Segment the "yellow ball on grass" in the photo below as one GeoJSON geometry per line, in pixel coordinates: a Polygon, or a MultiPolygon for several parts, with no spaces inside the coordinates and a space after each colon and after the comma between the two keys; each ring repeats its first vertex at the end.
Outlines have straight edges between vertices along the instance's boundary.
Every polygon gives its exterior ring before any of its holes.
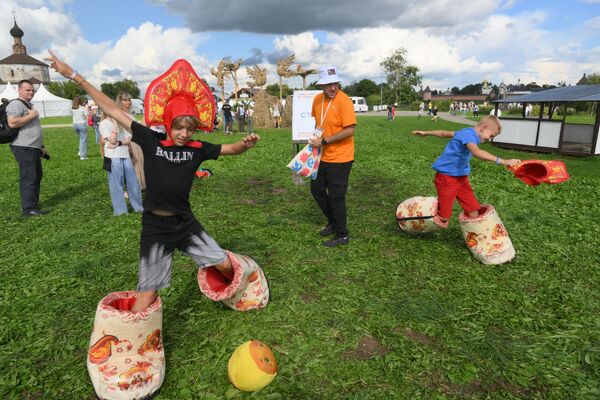
{"type": "Polygon", "coordinates": [[[229,360],[228,365],[228,376],[233,385],[240,390],[251,392],[261,389],[270,383],[277,374],[277,362],[271,349],[265,344],[256,340],[251,340],[241,345],[234,351],[229,360]]]}

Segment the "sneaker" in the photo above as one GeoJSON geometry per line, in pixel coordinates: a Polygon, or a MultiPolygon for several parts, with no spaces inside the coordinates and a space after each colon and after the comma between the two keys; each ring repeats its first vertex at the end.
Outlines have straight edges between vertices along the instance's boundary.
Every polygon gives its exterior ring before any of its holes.
{"type": "Polygon", "coordinates": [[[327,247],[335,247],[339,245],[344,245],[349,243],[349,236],[340,237],[342,236],[336,236],[336,237],[323,242],[322,244],[327,247]]]}
{"type": "Polygon", "coordinates": [[[80,157],[80,160],[88,160],[88,157],[80,157]]]}
{"type": "Polygon", "coordinates": [[[48,214],[48,211],[39,209],[34,209],[26,211],[25,212],[24,210],[23,215],[28,217],[32,216],[36,216],[48,214]]]}
{"type": "Polygon", "coordinates": [[[321,236],[328,236],[334,233],[332,224],[328,224],[325,228],[320,231],[319,234],[321,236]]]}

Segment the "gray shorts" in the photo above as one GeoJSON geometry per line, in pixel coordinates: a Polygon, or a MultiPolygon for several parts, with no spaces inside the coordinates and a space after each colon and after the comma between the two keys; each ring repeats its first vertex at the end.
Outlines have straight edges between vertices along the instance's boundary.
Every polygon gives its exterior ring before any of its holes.
{"type": "Polygon", "coordinates": [[[190,256],[200,268],[207,267],[219,264],[226,260],[227,256],[225,252],[194,218],[183,218],[179,216],[165,217],[146,212],[142,216],[142,232],[140,242],[140,251],[138,291],[147,291],[161,289],[170,286],[173,253],[176,248],[190,256]]]}

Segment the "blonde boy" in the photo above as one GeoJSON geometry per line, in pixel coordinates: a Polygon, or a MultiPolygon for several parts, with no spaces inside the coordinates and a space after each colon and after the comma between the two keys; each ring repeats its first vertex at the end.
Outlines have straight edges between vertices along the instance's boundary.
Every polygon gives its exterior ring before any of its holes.
{"type": "Polygon", "coordinates": [[[479,121],[475,127],[468,127],[455,132],[443,130],[423,131],[412,131],[413,135],[451,138],[445,149],[432,166],[436,171],[434,182],[438,196],[438,210],[433,219],[434,224],[444,228],[448,227],[454,201],[457,200],[464,211],[469,217],[478,217],[480,205],[474,194],[469,181],[470,167],[470,160],[473,155],[481,160],[494,162],[498,165],[509,166],[518,164],[522,161],[515,159],[503,159],[479,148],[479,144],[488,141],[501,133],[501,125],[499,119],[495,116],[486,116],[479,121]]]}

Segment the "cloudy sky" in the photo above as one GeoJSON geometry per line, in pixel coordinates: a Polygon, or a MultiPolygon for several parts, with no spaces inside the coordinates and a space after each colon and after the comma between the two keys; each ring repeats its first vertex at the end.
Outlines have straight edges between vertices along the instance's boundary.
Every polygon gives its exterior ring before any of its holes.
{"type": "MultiPolygon", "coordinates": [[[[192,63],[200,75],[214,85],[216,80],[208,72],[221,58],[242,59],[246,66],[258,64],[269,70],[268,84],[277,82],[275,63],[278,58],[295,52],[296,62],[309,69],[329,64],[335,64],[346,82],[368,78],[379,82],[384,78],[379,63],[400,46],[407,50],[409,63],[418,67],[423,77],[423,85],[439,90],[479,82],[485,79],[493,83],[533,82],[554,84],[561,80],[574,85],[584,73],[600,73],[600,0],[367,0],[306,0],[295,2],[283,0],[105,0],[101,1],[41,0],[2,0],[4,13],[0,16],[0,59],[11,54],[12,39],[8,33],[13,25],[13,10],[19,27],[26,33],[23,39],[30,55],[42,60],[48,48],[52,48],[91,81],[97,84],[129,78],[138,81],[142,89],[154,77],[168,68],[175,59],[184,58],[192,63]]],[[[243,66],[238,73],[242,85],[247,81],[243,66]]],[[[301,79],[287,80],[290,86],[301,87],[301,79]]],[[[315,81],[317,76],[309,76],[308,81],[315,81]]]]}

